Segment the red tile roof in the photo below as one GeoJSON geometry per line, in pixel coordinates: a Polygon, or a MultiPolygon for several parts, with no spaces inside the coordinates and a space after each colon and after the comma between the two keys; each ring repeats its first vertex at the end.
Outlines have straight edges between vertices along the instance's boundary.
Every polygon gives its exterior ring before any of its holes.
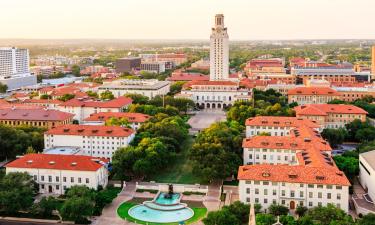
{"type": "Polygon", "coordinates": [[[1,109],[0,112],[0,120],[10,120],[31,121],[62,121],[73,118],[74,114],[63,112],[56,110],[51,110],[36,108],[30,108],[26,109],[18,108],[10,108],[6,109],[1,109]]]}
{"type": "Polygon", "coordinates": [[[336,96],[340,96],[340,93],[333,89],[328,87],[299,87],[291,89],[288,91],[288,95],[327,95],[336,96]]]}
{"type": "Polygon", "coordinates": [[[96,113],[92,114],[87,118],[83,120],[86,121],[105,121],[111,118],[126,118],[129,122],[133,123],[132,122],[142,123],[150,119],[152,117],[150,116],[145,114],[139,113],[133,113],[115,112],[99,112],[101,113],[96,113]]]}
{"type": "Polygon", "coordinates": [[[311,104],[309,105],[298,106],[293,109],[295,110],[297,115],[311,115],[324,116],[329,114],[327,113],[342,114],[368,114],[368,112],[367,112],[361,108],[357,107],[353,105],[335,104],[311,104]]]}
{"type": "Polygon", "coordinates": [[[313,128],[319,128],[320,126],[310,120],[294,117],[287,117],[267,116],[255,116],[257,117],[250,118],[246,120],[245,125],[248,126],[267,126],[288,127],[298,127],[305,126],[313,128]]]}
{"type": "Polygon", "coordinates": [[[195,80],[204,81],[208,81],[210,76],[198,73],[184,73],[180,72],[182,73],[172,73],[171,77],[168,78],[168,80],[173,81],[197,81],[195,80]]]}
{"type": "Polygon", "coordinates": [[[95,136],[116,137],[127,137],[133,134],[134,132],[133,130],[129,128],[125,128],[118,126],[105,126],[83,125],[67,124],[69,125],[64,125],[53,128],[44,133],[50,135],[65,135],[86,136],[95,136]]]}
{"type": "Polygon", "coordinates": [[[342,172],[337,169],[328,169],[324,167],[312,167],[296,165],[297,166],[283,165],[276,165],[262,164],[260,165],[248,165],[239,167],[238,176],[238,180],[252,180],[261,181],[282,182],[295,183],[316,184],[335,185],[350,186],[350,183],[346,177],[342,172]]]}
{"type": "Polygon", "coordinates": [[[4,167],[9,168],[25,168],[42,169],[63,170],[86,171],[96,171],[102,167],[103,167],[105,163],[108,163],[108,160],[104,159],[100,159],[88,156],[76,155],[66,155],[44,154],[28,154],[24,156],[13,161],[9,163],[4,167]]]}
{"type": "Polygon", "coordinates": [[[57,99],[26,99],[22,101],[22,103],[27,104],[60,104],[64,102],[57,99]]]}
{"type": "Polygon", "coordinates": [[[60,105],[60,106],[79,107],[88,107],[107,108],[123,108],[132,103],[132,99],[127,97],[119,97],[117,98],[112,100],[106,101],[98,101],[79,99],[75,98],[65,102],[60,105]]]}
{"type": "Polygon", "coordinates": [[[209,86],[213,85],[230,86],[237,86],[239,85],[235,82],[229,81],[200,81],[194,80],[196,81],[191,81],[185,84],[184,86],[185,88],[194,86],[198,85],[209,86]]]}

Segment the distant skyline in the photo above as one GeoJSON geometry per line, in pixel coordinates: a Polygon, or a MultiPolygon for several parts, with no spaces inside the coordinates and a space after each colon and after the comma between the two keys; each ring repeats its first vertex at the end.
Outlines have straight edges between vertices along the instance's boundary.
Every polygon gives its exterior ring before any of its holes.
{"type": "Polygon", "coordinates": [[[375,0],[316,0],[312,1],[304,0],[192,0],[186,1],[174,0],[44,0],[0,0],[0,21],[1,27],[0,38],[41,39],[208,39],[214,22],[214,14],[223,12],[230,40],[319,39],[375,39],[375,0]]]}

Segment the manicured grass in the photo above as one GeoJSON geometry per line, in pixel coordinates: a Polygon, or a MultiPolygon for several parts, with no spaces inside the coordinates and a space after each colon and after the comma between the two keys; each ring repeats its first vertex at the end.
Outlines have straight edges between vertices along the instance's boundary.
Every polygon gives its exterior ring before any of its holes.
{"type": "MultiPolygon", "coordinates": [[[[158,225],[178,225],[178,223],[154,223],[137,220],[132,217],[128,214],[128,210],[132,207],[136,205],[137,205],[137,203],[129,202],[125,202],[121,204],[117,210],[117,214],[122,218],[128,221],[130,221],[137,224],[158,225]]],[[[207,213],[207,209],[205,208],[195,207],[191,207],[191,208],[194,212],[194,216],[185,222],[185,224],[190,224],[196,222],[205,217],[207,213]]]]}
{"type": "Polygon", "coordinates": [[[174,162],[174,163],[164,170],[159,172],[151,177],[150,177],[149,181],[155,181],[161,183],[170,183],[191,184],[198,184],[196,183],[203,184],[200,178],[196,176],[192,173],[192,162],[188,158],[188,153],[194,141],[194,140],[190,135],[182,144],[182,152],[178,153],[174,162]]]}

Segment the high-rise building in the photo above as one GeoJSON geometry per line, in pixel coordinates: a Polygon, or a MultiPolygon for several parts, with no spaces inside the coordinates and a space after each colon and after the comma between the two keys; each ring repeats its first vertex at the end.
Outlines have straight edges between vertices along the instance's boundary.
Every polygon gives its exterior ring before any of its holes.
{"type": "Polygon", "coordinates": [[[116,63],[116,72],[118,73],[122,73],[126,72],[129,73],[133,71],[135,69],[139,69],[141,64],[141,58],[139,57],[128,57],[126,58],[122,58],[117,60],[116,63]]]}
{"type": "Polygon", "coordinates": [[[182,89],[181,93],[174,96],[178,98],[186,98],[190,99],[196,103],[196,107],[203,108],[223,109],[232,105],[236,101],[247,101],[252,99],[251,95],[252,93],[251,88],[240,86],[238,78],[229,78],[229,38],[227,33],[227,29],[224,25],[224,16],[218,13],[215,17],[215,26],[212,30],[210,38],[210,80],[193,80],[185,84],[182,89]]]}
{"type": "Polygon", "coordinates": [[[6,48],[0,48],[0,76],[9,76],[26,73],[29,73],[29,54],[28,49],[6,48]]]}
{"type": "Polygon", "coordinates": [[[372,48],[372,65],[371,70],[373,80],[375,77],[375,44],[372,48]]]}
{"type": "Polygon", "coordinates": [[[224,14],[217,14],[215,17],[215,27],[212,28],[212,32],[210,38],[210,80],[214,81],[217,80],[228,80],[229,76],[229,37],[227,32],[227,28],[224,25],[224,14]]]}
{"type": "Polygon", "coordinates": [[[29,53],[28,49],[20,49],[12,47],[13,48],[0,48],[0,82],[8,86],[8,90],[13,90],[18,89],[24,86],[36,85],[36,76],[30,74],[29,65],[29,53]]]}

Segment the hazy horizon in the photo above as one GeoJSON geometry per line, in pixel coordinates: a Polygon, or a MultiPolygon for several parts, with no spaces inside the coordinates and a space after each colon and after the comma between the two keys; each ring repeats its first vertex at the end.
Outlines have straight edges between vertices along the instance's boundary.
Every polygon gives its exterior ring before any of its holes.
{"type": "Polygon", "coordinates": [[[215,13],[221,13],[225,14],[225,23],[228,28],[230,39],[234,41],[291,40],[368,40],[375,39],[375,27],[370,23],[375,21],[375,0],[318,0],[312,1],[290,0],[207,0],[203,1],[199,0],[182,1],[174,0],[93,0],[89,1],[81,0],[50,1],[42,0],[1,0],[0,5],[0,18],[2,29],[0,39],[64,39],[129,40],[208,40],[215,13]]]}

